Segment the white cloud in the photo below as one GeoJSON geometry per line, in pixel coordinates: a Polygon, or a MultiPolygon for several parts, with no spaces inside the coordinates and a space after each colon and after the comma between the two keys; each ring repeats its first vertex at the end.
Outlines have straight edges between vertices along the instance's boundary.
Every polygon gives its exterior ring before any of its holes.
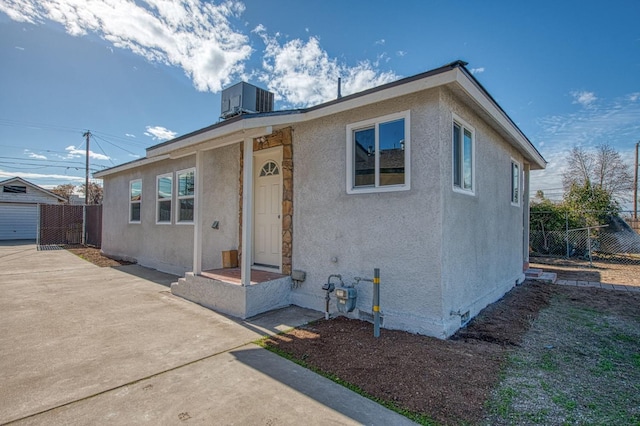
{"type": "Polygon", "coordinates": [[[250,57],[252,50],[248,43],[248,37],[233,28],[231,21],[245,11],[242,2],[228,0],[218,5],[194,0],[147,0],[143,2],[123,0],[4,0],[0,4],[0,10],[16,21],[40,24],[48,20],[62,24],[68,33],[74,36],[81,36],[91,33],[98,35],[115,47],[127,49],[151,61],[181,67],[187,76],[191,78],[197,90],[217,92],[224,86],[238,79],[244,72],[244,63],[250,57]]]}
{"type": "Polygon", "coordinates": [[[132,138],[136,138],[136,136],[132,134],[126,133],[125,132],[125,136],[132,138]]]}
{"type": "Polygon", "coordinates": [[[30,158],[38,159],[42,160],[46,160],[48,158],[44,155],[38,154],[31,151],[25,148],[24,153],[30,158]]]}
{"type": "Polygon", "coordinates": [[[26,49],[24,47],[16,46],[15,45],[15,49],[23,51],[26,49]]]}
{"type": "Polygon", "coordinates": [[[275,93],[276,99],[282,101],[293,108],[318,104],[336,98],[338,77],[342,77],[342,94],[347,95],[395,80],[399,77],[394,72],[381,72],[376,69],[375,65],[368,61],[363,61],[354,66],[349,66],[338,63],[336,59],[330,58],[327,52],[322,49],[317,38],[311,36],[306,42],[299,39],[290,40],[283,44],[279,43],[277,36],[269,36],[266,32],[264,26],[260,25],[253,31],[261,37],[265,44],[263,63],[263,70],[258,73],[259,80],[266,84],[269,89],[275,93]]]}
{"type": "Polygon", "coordinates": [[[628,99],[633,102],[635,102],[639,100],[640,98],[640,92],[635,92],[628,95],[628,99]]]}
{"type": "Polygon", "coordinates": [[[479,67],[477,68],[473,68],[470,70],[471,74],[477,74],[482,73],[486,70],[485,69],[484,67],[479,67]]]}
{"type": "Polygon", "coordinates": [[[146,129],[145,135],[153,138],[153,140],[169,140],[174,138],[177,134],[176,132],[172,131],[160,126],[147,126],[146,129]]]}
{"type": "Polygon", "coordinates": [[[384,45],[386,41],[384,40],[386,39],[380,39],[376,41],[373,43],[376,45],[384,45]]]}
{"type": "Polygon", "coordinates": [[[52,179],[68,181],[75,181],[84,183],[85,177],[67,175],[51,174],[45,174],[25,172],[3,171],[5,170],[0,169],[0,179],[11,178],[17,176],[30,181],[38,179],[52,179]]]}
{"type": "Polygon", "coordinates": [[[583,91],[574,91],[570,93],[574,99],[572,103],[575,104],[579,104],[587,107],[589,106],[598,99],[593,92],[583,91]]]}
{"type": "MultiPolygon", "coordinates": [[[[253,51],[244,28],[247,24],[240,19],[245,7],[241,1],[228,0],[219,4],[198,0],[0,0],[0,10],[16,21],[40,25],[50,21],[63,25],[67,33],[74,36],[96,35],[110,43],[109,49],[115,47],[128,50],[153,62],[181,68],[190,79],[197,90],[219,92],[223,87],[242,79],[254,77],[266,84],[286,106],[306,106],[333,99],[337,94],[337,77],[343,77],[343,94],[353,93],[398,79],[394,72],[383,72],[378,69],[380,62],[389,60],[388,55],[374,62],[363,60],[352,66],[340,63],[321,48],[319,40],[312,36],[306,41],[295,39],[282,44],[278,41],[279,33],[269,36],[261,24],[254,30],[266,44],[261,69],[246,71],[245,66],[253,51]]],[[[385,44],[385,39],[378,39],[375,44],[385,44]]],[[[396,54],[404,57],[405,52],[401,51],[396,54]]]]}
{"type": "Polygon", "coordinates": [[[396,55],[400,57],[403,57],[407,55],[407,52],[402,50],[400,50],[396,52],[396,55]]]}
{"type": "MultiPolygon", "coordinates": [[[[76,148],[76,147],[72,145],[65,148],[68,153],[67,158],[82,158],[86,157],[86,150],[81,150],[76,148]]],[[[111,158],[105,155],[93,152],[89,149],[89,158],[97,160],[108,160],[111,158]]]]}

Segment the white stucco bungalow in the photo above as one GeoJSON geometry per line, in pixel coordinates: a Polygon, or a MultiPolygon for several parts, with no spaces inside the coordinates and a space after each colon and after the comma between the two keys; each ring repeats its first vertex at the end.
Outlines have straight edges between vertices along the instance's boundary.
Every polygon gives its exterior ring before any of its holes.
{"type": "MultiPolygon", "coordinates": [[[[243,114],[147,149],[145,158],[96,173],[104,182],[104,212],[102,249],[107,255],[133,259],[143,265],[184,276],[171,288],[174,293],[229,314],[244,318],[290,304],[325,311],[325,293],[321,288],[331,274],[340,274],[347,285],[357,277],[372,277],[374,267],[381,270],[381,310],[384,328],[405,330],[444,338],[455,332],[464,321],[523,281],[528,258],[528,194],[529,170],[544,169],[546,162],[532,144],[461,62],[456,62],[427,72],[306,109],[243,114]],[[221,251],[240,250],[239,284],[207,272],[222,267],[221,251]],[[251,268],[280,273],[264,283],[251,284],[251,268]],[[305,271],[305,281],[291,281],[291,271],[305,271]]],[[[369,320],[372,315],[372,284],[364,281],[357,285],[356,309],[348,315],[369,320]]],[[[333,294],[330,311],[337,310],[333,294]]]]}

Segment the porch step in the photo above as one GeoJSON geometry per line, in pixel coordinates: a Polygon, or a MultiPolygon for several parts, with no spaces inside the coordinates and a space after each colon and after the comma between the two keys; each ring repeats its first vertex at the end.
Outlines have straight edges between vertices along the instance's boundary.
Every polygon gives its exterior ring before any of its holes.
{"type": "Polygon", "coordinates": [[[243,286],[238,283],[222,281],[187,272],[184,277],[179,278],[178,282],[172,283],[171,288],[172,294],[201,305],[208,308],[225,314],[244,319],[272,310],[290,306],[292,281],[290,276],[279,275],[275,279],[254,283],[248,286],[243,286]]]}
{"type": "Polygon", "coordinates": [[[557,274],[552,272],[545,272],[541,270],[535,270],[541,272],[536,272],[532,274],[528,274],[528,270],[525,274],[527,279],[529,279],[552,284],[555,284],[557,279],[557,274]]]}
{"type": "Polygon", "coordinates": [[[540,277],[544,272],[542,269],[532,268],[530,268],[525,271],[525,274],[526,278],[532,279],[536,279],[540,277]]]}

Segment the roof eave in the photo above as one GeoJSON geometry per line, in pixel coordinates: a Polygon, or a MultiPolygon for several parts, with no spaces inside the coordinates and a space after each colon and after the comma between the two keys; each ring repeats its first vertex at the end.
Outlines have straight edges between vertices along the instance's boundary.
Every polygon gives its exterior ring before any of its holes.
{"type": "Polygon", "coordinates": [[[24,184],[33,188],[34,189],[56,198],[60,201],[67,201],[65,198],[48,190],[30,182],[20,177],[16,176],[16,177],[11,178],[1,181],[0,180],[0,185],[4,185],[10,182],[15,181],[19,181],[24,184]]]}
{"type": "Polygon", "coordinates": [[[274,127],[289,125],[347,111],[364,106],[436,87],[456,84],[470,96],[494,121],[510,138],[512,143],[525,157],[530,163],[532,170],[545,168],[546,162],[528,139],[476,79],[466,70],[464,62],[457,61],[442,67],[364,91],[327,102],[323,104],[299,110],[241,115],[160,144],[148,148],[146,161],[139,160],[99,172],[93,175],[99,178],[135,167],[168,158],[178,158],[192,154],[199,150],[213,149],[248,139],[270,134],[274,127]]]}
{"type": "Polygon", "coordinates": [[[106,169],[100,171],[93,174],[93,177],[96,178],[102,179],[106,176],[118,173],[132,169],[137,167],[154,163],[167,159],[169,159],[169,155],[160,155],[153,157],[149,158],[145,158],[139,159],[113,167],[106,169]]]}
{"type": "Polygon", "coordinates": [[[497,126],[499,127],[511,137],[511,141],[525,157],[529,161],[531,170],[541,170],[546,168],[546,161],[539,152],[524,134],[479,82],[463,67],[456,69],[456,82],[485,112],[491,116],[497,126]]]}

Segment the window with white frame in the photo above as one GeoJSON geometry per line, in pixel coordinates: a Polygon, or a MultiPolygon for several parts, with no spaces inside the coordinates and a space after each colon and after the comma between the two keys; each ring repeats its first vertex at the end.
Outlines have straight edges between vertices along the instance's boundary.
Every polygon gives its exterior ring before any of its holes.
{"type": "Polygon", "coordinates": [[[141,212],[142,190],[142,181],[139,179],[130,181],[129,202],[130,206],[129,211],[129,223],[141,223],[141,212]]]}
{"type": "Polygon", "coordinates": [[[516,206],[520,206],[520,164],[513,159],[511,162],[511,204],[516,206]]]}
{"type": "Polygon", "coordinates": [[[347,193],[378,192],[406,190],[410,189],[410,132],[409,111],[402,112],[347,125],[347,193]]]}
{"type": "Polygon", "coordinates": [[[177,172],[177,223],[193,223],[194,217],[195,184],[195,169],[190,169],[177,172]]]}
{"type": "Polygon", "coordinates": [[[157,176],[156,186],[157,188],[157,208],[156,223],[163,224],[170,224],[171,222],[172,200],[173,178],[171,173],[157,176]]]}
{"type": "Polygon", "coordinates": [[[461,191],[473,194],[474,190],[474,147],[475,133],[473,128],[460,119],[454,116],[453,127],[453,138],[452,142],[453,148],[453,185],[455,190],[461,191]]]}

